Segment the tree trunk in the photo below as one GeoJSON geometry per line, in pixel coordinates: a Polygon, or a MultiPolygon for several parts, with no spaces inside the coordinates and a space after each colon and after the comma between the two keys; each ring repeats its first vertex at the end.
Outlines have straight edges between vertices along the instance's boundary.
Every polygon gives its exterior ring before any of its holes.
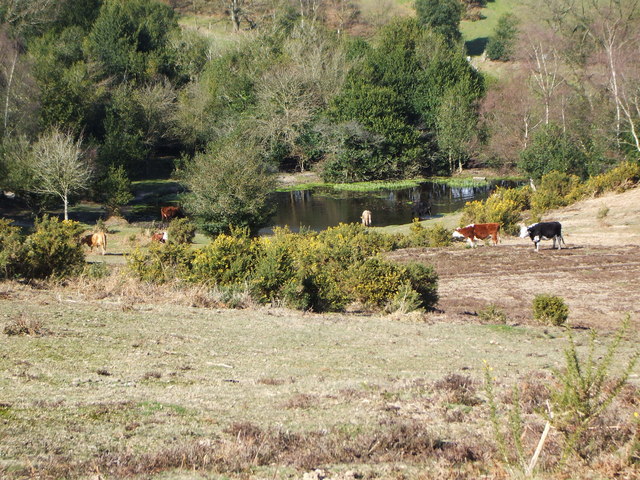
{"type": "Polygon", "coordinates": [[[10,92],[12,84],[13,77],[18,56],[18,51],[17,48],[12,63],[8,79],[7,80],[6,92],[5,97],[5,105],[3,123],[3,136],[6,136],[7,132],[8,118],[9,104],[10,92]]]}

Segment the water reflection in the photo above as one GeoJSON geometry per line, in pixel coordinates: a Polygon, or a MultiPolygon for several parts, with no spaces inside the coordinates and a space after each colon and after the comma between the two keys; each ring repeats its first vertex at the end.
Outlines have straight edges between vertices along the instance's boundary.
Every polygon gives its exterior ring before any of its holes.
{"type": "Polygon", "coordinates": [[[322,230],[340,223],[359,222],[362,211],[366,209],[372,211],[372,226],[382,226],[409,223],[414,217],[428,218],[459,210],[470,200],[485,200],[497,186],[512,187],[517,186],[518,182],[508,181],[498,181],[479,186],[467,187],[451,187],[441,183],[426,182],[416,187],[406,189],[375,192],[338,192],[332,189],[303,190],[273,193],[272,200],[276,205],[276,212],[270,221],[270,227],[262,229],[260,233],[269,233],[274,226],[288,226],[291,230],[296,231],[303,227],[315,230],[322,230]]]}

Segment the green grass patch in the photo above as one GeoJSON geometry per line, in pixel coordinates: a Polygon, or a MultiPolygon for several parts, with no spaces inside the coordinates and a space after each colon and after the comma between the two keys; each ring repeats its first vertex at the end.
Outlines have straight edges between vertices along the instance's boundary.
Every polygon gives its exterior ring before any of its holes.
{"type": "Polygon", "coordinates": [[[502,334],[521,335],[528,335],[531,333],[526,329],[522,328],[508,325],[498,324],[492,324],[490,325],[486,325],[485,328],[492,331],[502,334]]]}
{"type": "Polygon", "coordinates": [[[142,402],[138,404],[142,415],[149,416],[154,414],[158,412],[164,412],[169,411],[177,414],[183,416],[187,414],[188,410],[184,407],[178,405],[172,404],[163,403],[154,401],[150,401],[146,402],[142,402]]]}
{"type": "Polygon", "coordinates": [[[470,41],[479,38],[490,37],[494,31],[498,20],[503,14],[511,12],[516,13],[517,6],[521,3],[514,0],[495,0],[491,2],[488,2],[486,7],[481,9],[481,14],[484,18],[480,20],[476,21],[463,20],[460,24],[460,29],[465,41],[470,41]]]}
{"type": "Polygon", "coordinates": [[[320,187],[324,187],[328,184],[321,182],[311,182],[309,183],[301,183],[281,186],[276,189],[276,192],[283,192],[300,191],[311,190],[320,187]]]}
{"type": "Polygon", "coordinates": [[[415,187],[420,185],[425,179],[408,179],[410,180],[386,181],[359,182],[348,184],[333,184],[333,189],[340,191],[350,191],[365,192],[385,190],[395,190],[415,187]]]}

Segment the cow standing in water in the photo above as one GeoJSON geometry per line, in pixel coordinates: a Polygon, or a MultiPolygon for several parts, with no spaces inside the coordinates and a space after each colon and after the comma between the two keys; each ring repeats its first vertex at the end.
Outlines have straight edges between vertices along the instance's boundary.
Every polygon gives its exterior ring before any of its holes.
{"type": "Polygon", "coordinates": [[[88,234],[84,236],[80,239],[80,245],[86,244],[92,253],[94,247],[101,248],[102,255],[106,255],[107,237],[104,232],[98,232],[96,233],[88,234]]]}
{"type": "Polygon", "coordinates": [[[536,253],[538,252],[539,246],[539,242],[544,239],[553,239],[553,248],[556,248],[556,239],[557,241],[557,248],[561,249],[563,243],[566,247],[562,234],[562,227],[560,223],[556,221],[551,222],[541,222],[533,224],[527,227],[526,225],[521,224],[520,238],[530,237],[534,244],[536,253]]]}
{"type": "Polygon", "coordinates": [[[453,237],[458,238],[466,238],[470,245],[474,248],[476,247],[476,239],[485,239],[491,237],[495,246],[499,243],[499,235],[500,223],[485,223],[483,224],[471,224],[464,227],[458,228],[453,232],[453,237]]]}
{"type": "Polygon", "coordinates": [[[372,220],[372,215],[371,211],[367,210],[364,210],[361,216],[362,224],[367,227],[371,226],[372,220]]]}

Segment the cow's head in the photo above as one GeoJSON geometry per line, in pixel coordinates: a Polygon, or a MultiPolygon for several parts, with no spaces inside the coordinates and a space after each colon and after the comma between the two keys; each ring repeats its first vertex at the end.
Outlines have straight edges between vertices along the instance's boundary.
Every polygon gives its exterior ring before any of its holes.
{"type": "Polygon", "coordinates": [[[521,238],[525,238],[529,236],[529,228],[524,224],[520,224],[520,230],[519,237],[521,238]]]}
{"type": "Polygon", "coordinates": [[[452,234],[453,237],[456,238],[463,239],[466,237],[461,233],[460,233],[459,229],[455,229],[452,234]]]}

